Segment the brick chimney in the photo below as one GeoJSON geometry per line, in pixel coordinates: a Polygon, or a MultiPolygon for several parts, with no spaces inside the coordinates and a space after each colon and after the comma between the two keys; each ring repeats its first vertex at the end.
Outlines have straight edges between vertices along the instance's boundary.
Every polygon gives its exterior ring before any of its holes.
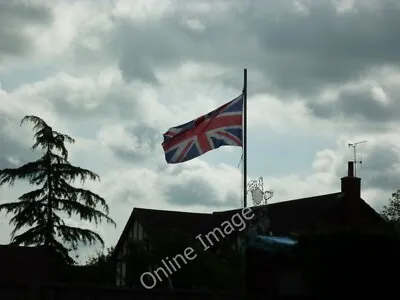
{"type": "Polygon", "coordinates": [[[348,164],[348,173],[346,177],[341,178],[341,191],[347,199],[357,199],[361,198],[361,178],[355,177],[354,174],[354,162],[349,161],[348,164]]]}

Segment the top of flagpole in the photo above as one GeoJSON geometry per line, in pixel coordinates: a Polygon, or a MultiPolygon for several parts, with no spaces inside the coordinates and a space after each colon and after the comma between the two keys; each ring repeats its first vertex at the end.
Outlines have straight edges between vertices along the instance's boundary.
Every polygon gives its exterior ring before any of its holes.
{"type": "Polygon", "coordinates": [[[247,208],[247,68],[244,68],[244,75],[243,96],[243,143],[242,141],[243,149],[242,147],[243,155],[243,206],[247,208]]]}
{"type": "Polygon", "coordinates": [[[244,68],[244,79],[243,92],[244,94],[247,93],[247,68],[244,68]]]}

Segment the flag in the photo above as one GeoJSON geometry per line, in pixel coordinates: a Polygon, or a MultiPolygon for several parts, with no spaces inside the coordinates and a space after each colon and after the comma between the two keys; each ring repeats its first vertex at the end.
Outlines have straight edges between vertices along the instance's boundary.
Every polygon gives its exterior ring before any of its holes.
{"type": "Polygon", "coordinates": [[[243,93],[241,95],[213,111],[198,118],[182,125],[170,128],[167,132],[163,134],[164,140],[162,144],[164,150],[166,162],[171,164],[180,163],[193,159],[211,150],[216,149],[222,146],[242,146],[243,112],[243,93]]]}

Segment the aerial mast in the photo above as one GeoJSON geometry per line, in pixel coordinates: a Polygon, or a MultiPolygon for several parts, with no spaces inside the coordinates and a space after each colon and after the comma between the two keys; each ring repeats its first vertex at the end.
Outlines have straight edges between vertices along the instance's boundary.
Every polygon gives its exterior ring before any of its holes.
{"type": "Polygon", "coordinates": [[[353,153],[354,171],[354,176],[356,177],[356,169],[357,164],[362,164],[362,160],[358,161],[357,158],[357,146],[360,144],[368,142],[366,140],[364,141],[357,142],[353,143],[349,143],[348,145],[349,147],[353,148],[353,153]]]}

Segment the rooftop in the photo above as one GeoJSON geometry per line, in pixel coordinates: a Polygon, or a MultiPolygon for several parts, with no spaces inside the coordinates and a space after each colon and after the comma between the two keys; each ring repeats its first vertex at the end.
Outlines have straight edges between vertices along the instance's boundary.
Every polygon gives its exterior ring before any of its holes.
{"type": "MultiPolygon", "coordinates": [[[[125,239],[135,219],[137,219],[146,231],[163,231],[178,230],[184,233],[195,235],[209,231],[223,222],[230,219],[234,213],[241,212],[241,209],[236,209],[225,211],[219,211],[211,213],[198,213],[177,211],[159,210],[140,208],[134,208],[117,244],[115,249],[117,250],[125,239]]],[[[268,204],[268,215],[271,221],[270,230],[274,232],[288,232],[307,229],[310,224],[324,218],[335,209],[339,209],[341,201],[340,193],[328,194],[268,204]]]]}

